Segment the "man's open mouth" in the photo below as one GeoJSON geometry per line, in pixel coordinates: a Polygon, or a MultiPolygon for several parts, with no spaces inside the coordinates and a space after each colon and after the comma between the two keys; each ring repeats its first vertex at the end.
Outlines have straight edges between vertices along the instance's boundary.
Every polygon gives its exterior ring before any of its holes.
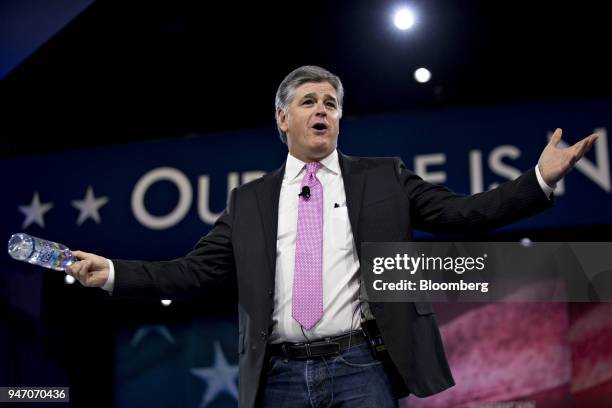
{"type": "Polygon", "coordinates": [[[326,124],[322,123],[317,123],[312,126],[312,128],[318,131],[328,130],[328,126],[326,124]]]}

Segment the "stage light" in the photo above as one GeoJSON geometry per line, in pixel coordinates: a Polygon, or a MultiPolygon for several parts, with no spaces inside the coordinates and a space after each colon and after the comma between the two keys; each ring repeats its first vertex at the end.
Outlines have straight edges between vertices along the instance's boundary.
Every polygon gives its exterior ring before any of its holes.
{"type": "Polygon", "coordinates": [[[525,247],[530,247],[534,244],[533,243],[528,237],[525,237],[520,240],[520,244],[525,247]]]}
{"type": "Polygon", "coordinates": [[[167,306],[169,306],[172,302],[172,300],[168,299],[165,299],[161,300],[162,305],[167,306]]]}
{"type": "Polygon", "coordinates": [[[401,9],[397,10],[394,16],[394,23],[397,28],[401,30],[408,30],[414,25],[415,19],[414,13],[410,9],[406,8],[401,9]]]}
{"type": "Polygon", "coordinates": [[[428,69],[424,68],[418,68],[414,73],[414,77],[417,82],[422,83],[428,82],[431,78],[431,73],[428,69]]]}
{"type": "Polygon", "coordinates": [[[74,277],[69,275],[65,275],[64,280],[65,283],[68,284],[73,284],[75,282],[75,278],[74,277]]]}

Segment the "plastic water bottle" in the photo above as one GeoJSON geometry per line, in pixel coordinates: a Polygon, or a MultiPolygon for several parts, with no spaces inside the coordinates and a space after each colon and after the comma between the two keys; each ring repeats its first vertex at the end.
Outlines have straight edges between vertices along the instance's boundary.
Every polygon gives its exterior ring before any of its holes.
{"type": "Polygon", "coordinates": [[[28,235],[24,233],[18,233],[12,235],[8,243],[8,252],[12,258],[54,270],[63,271],[78,260],[67,247],[61,244],[28,235]]]}

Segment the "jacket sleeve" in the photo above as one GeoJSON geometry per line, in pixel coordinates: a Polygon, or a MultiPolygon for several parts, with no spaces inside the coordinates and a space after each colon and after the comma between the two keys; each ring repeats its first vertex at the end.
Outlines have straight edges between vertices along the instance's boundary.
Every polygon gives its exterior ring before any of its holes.
{"type": "Polygon", "coordinates": [[[407,169],[403,162],[398,157],[395,164],[396,175],[401,186],[410,201],[410,215],[414,228],[432,232],[462,233],[479,232],[500,227],[533,215],[553,205],[553,200],[547,197],[538,183],[534,167],[527,171],[515,180],[506,182],[491,190],[472,195],[457,194],[444,187],[427,182],[413,172],[407,169]]]}
{"type": "Polygon", "coordinates": [[[229,204],[207,235],[201,238],[192,251],[183,257],[168,261],[160,261],[154,262],[127,260],[112,260],[115,268],[115,283],[112,297],[155,299],[169,299],[188,298],[197,295],[201,290],[218,283],[235,272],[234,256],[232,246],[232,226],[235,214],[236,202],[236,189],[231,192],[229,204]]]}

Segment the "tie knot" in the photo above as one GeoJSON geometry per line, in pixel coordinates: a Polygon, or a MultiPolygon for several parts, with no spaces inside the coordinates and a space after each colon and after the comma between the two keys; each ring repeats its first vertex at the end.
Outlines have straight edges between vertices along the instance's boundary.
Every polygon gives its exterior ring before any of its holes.
{"type": "Polygon", "coordinates": [[[311,162],[306,164],[306,170],[308,174],[315,174],[321,167],[321,163],[319,162],[311,162]]]}

